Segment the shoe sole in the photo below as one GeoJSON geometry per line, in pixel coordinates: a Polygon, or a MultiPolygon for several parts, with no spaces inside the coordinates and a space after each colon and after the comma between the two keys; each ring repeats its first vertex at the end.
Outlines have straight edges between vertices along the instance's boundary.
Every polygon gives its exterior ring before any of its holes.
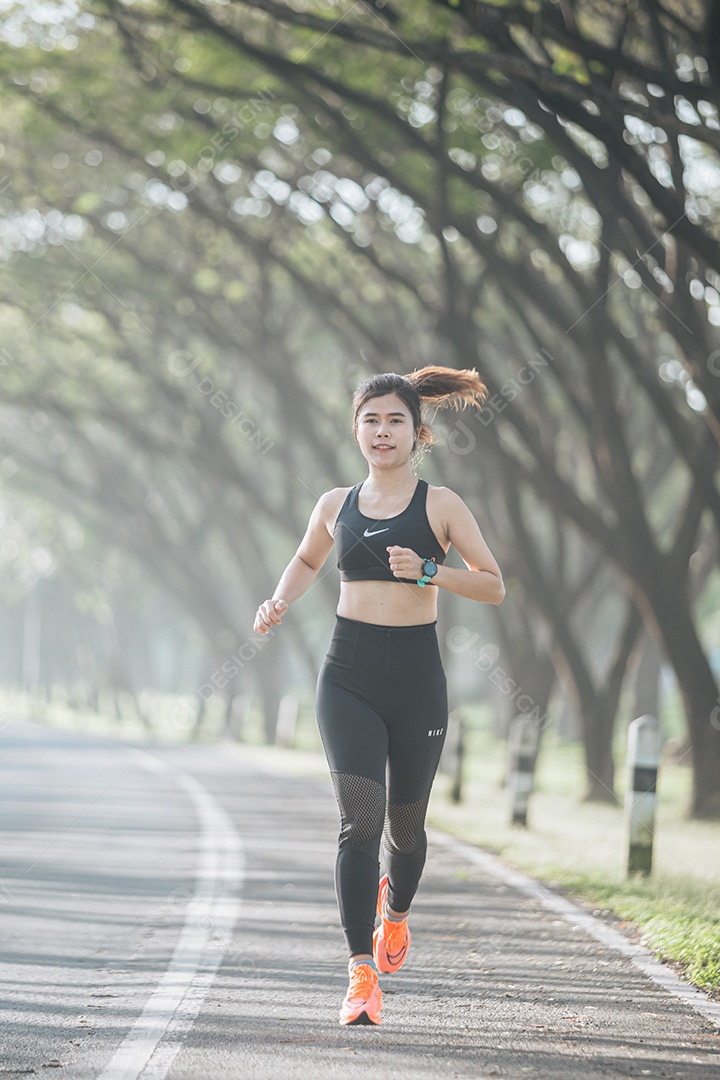
{"type": "Polygon", "coordinates": [[[359,1014],[359,1016],[351,1020],[341,1021],[339,1022],[344,1026],[367,1026],[379,1026],[381,1022],[380,1018],[373,1020],[365,1010],[359,1014]]]}
{"type": "MultiPolygon", "coordinates": [[[[379,883],[378,894],[376,909],[378,915],[382,918],[382,907],[384,899],[383,892],[383,886],[388,882],[388,876],[387,873],[382,876],[379,883]]],[[[387,887],[384,891],[387,892],[387,887]]]]}

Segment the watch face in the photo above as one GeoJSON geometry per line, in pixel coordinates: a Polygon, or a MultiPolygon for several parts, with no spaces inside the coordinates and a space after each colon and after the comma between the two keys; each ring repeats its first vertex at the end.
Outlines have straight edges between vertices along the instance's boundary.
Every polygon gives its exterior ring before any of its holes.
{"type": "Polygon", "coordinates": [[[437,572],[437,565],[431,560],[426,560],[423,564],[423,574],[430,577],[434,576],[437,572]]]}

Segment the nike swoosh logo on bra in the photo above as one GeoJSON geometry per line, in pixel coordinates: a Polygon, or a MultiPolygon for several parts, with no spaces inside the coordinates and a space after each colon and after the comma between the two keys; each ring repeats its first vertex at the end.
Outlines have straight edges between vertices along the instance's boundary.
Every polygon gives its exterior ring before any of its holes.
{"type": "Polygon", "coordinates": [[[379,530],[371,531],[365,530],[363,536],[367,537],[381,533],[384,531],[389,531],[389,527],[379,530]]]}

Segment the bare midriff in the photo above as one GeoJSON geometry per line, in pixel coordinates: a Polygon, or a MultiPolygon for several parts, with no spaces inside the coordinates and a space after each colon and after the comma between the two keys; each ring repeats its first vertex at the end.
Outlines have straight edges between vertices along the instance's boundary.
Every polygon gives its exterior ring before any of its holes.
{"type": "Polygon", "coordinates": [[[337,614],[352,619],[382,625],[399,626],[432,623],[437,619],[437,587],[429,584],[424,587],[404,582],[362,580],[358,581],[341,581],[337,614]]]}

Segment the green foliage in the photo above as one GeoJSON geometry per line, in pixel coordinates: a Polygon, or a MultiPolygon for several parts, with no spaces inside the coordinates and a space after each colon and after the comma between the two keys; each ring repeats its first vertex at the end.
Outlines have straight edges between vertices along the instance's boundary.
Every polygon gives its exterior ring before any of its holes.
{"type": "MultiPolygon", "coordinates": [[[[711,341],[706,307],[718,313],[715,241],[720,195],[701,186],[717,140],[711,102],[693,126],[693,160],[683,161],[687,194],[661,174],[678,137],[664,103],[630,104],[618,88],[648,89],[621,61],[644,55],[644,22],[630,9],[616,79],[582,50],[588,40],[600,53],[612,45],[613,10],[598,10],[578,34],[526,18],[538,5],[500,5],[496,31],[486,6],[482,34],[473,32],[464,11],[427,2],[399,4],[396,25],[358,5],[337,28],[325,5],[287,6],[283,20],[244,5],[198,5],[195,15],[162,3],[120,4],[95,0],[86,20],[61,44],[29,19],[25,45],[0,44],[6,94],[0,134],[11,189],[0,196],[7,248],[0,328],[15,361],[2,370],[9,404],[28,426],[17,452],[47,498],[75,499],[104,537],[116,537],[115,518],[130,523],[124,539],[137,559],[161,555],[167,586],[203,613],[209,641],[249,619],[239,600],[227,615],[224,583],[241,580],[250,606],[259,583],[241,579],[236,535],[249,516],[224,505],[224,492],[254,492],[258,533],[244,539],[258,551],[264,588],[275,582],[277,558],[298,539],[317,488],[341,483],[362,463],[344,444],[348,395],[360,379],[379,367],[405,369],[440,357],[479,366],[492,385],[501,388],[525,368],[541,345],[554,361],[484,434],[523,467],[534,467],[528,436],[537,437],[559,495],[575,494],[598,525],[615,523],[623,502],[603,465],[608,459],[592,375],[605,363],[629,446],[628,474],[638,479],[649,533],[661,549],[672,541],[688,472],[674,465],[646,496],[646,482],[665,446],[696,445],[706,420],[691,399],[683,367],[689,342],[711,341]],[[177,352],[198,358],[204,376],[266,431],[276,451],[264,459],[188,378],[170,373],[167,360],[177,352]],[[681,272],[665,294],[666,227],[681,220],[686,264],[708,265],[701,305],[681,272]],[[186,486],[185,502],[151,520],[145,505],[167,468],[186,486]],[[631,362],[655,388],[677,427],[672,440],[631,362]],[[32,426],[34,412],[48,414],[50,439],[32,426]],[[210,569],[199,598],[194,567],[202,560],[210,569]],[[316,29],[294,23],[313,16],[321,20],[316,29]],[[549,91],[544,47],[554,63],[549,91]],[[268,556],[266,532],[279,538],[268,556]],[[51,440],[67,449],[48,457],[51,440]]],[[[587,568],[585,555],[616,556],[561,519],[569,500],[544,491],[528,520],[553,589],[569,611],[587,568]]],[[[491,529],[498,520],[511,564],[503,484],[479,453],[451,462],[452,479],[487,504],[491,529]]],[[[610,653],[625,592],[616,573],[613,586],[581,631],[589,658],[610,653]]],[[[672,31],[667,70],[658,73],[672,101],[684,44],[672,31]]]]}
{"type": "Polygon", "coordinates": [[[563,880],[564,891],[572,897],[610,909],[621,919],[635,924],[643,931],[643,941],[662,959],[681,966],[684,978],[703,989],[720,995],[720,888],[710,889],[697,881],[655,876],[648,880],[609,884],[602,876],[564,875],[563,880]]]}
{"type": "MultiPolygon", "coordinates": [[[[449,802],[450,779],[442,774],[436,779],[428,815],[430,823],[499,854],[504,859],[583,904],[637,927],[649,947],[661,957],[680,966],[686,978],[704,989],[720,993],[720,863],[711,857],[720,842],[720,824],[686,820],[691,772],[685,766],[662,765],[658,782],[658,805],[652,875],[626,875],[626,827],[623,808],[578,802],[583,770],[582,751],[578,744],[564,744],[548,736],[541,754],[535,791],[530,798],[527,830],[509,825],[509,794],[500,787],[506,760],[506,747],[487,734],[473,730],[465,772],[465,799],[460,805],[449,802]]],[[[619,788],[624,789],[624,773],[620,769],[619,788]]]]}
{"type": "Polygon", "coordinates": [[[587,72],[585,59],[573,51],[556,46],[552,50],[553,60],[552,69],[556,74],[570,77],[575,81],[584,84],[589,84],[591,80],[587,72]]]}

